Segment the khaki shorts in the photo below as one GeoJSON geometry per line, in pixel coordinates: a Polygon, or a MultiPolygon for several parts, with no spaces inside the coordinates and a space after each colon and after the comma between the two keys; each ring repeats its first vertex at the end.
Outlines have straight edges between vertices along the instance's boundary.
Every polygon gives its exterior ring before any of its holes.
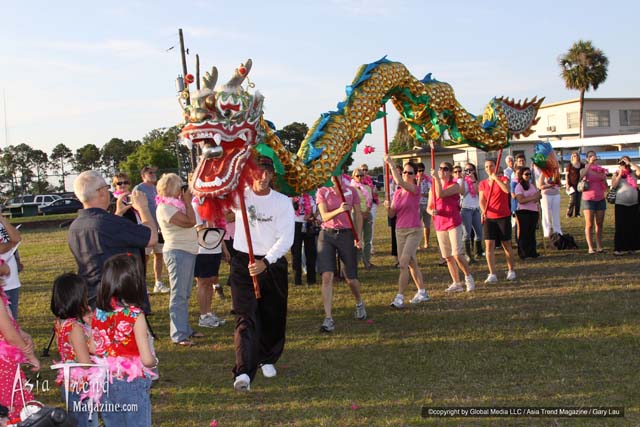
{"type": "Polygon", "coordinates": [[[462,242],[463,230],[463,225],[461,224],[456,227],[446,231],[437,231],[436,233],[439,247],[443,258],[447,258],[453,256],[460,256],[464,254],[464,250],[462,242]]]}
{"type": "Polygon", "coordinates": [[[407,257],[411,260],[412,258],[416,263],[417,261],[416,253],[422,239],[422,227],[418,227],[414,228],[396,228],[396,234],[398,258],[407,257]]]}

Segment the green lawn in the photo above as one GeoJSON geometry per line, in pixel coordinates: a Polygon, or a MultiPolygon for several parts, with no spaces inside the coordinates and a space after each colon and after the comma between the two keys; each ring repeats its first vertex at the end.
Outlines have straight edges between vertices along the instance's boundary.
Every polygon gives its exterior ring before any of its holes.
{"type": "MultiPolygon", "coordinates": [[[[201,330],[208,336],[193,348],[178,348],[168,340],[168,295],[151,295],[154,312],[150,320],[161,339],[157,341],[161,378],[152,389],[154,426],[207,426],[213,418],[222,426],[634,426],[640,426],[639,358],[640,350],[640,255],[619,257],[612,256],[613,208],[607,211],[605,255],[586,255],[582,219],[563,219],[563,228],[575,236],[581,250],[560,252],[547,249],[540,259],[517,263],[518,280],[514,283],[505,282],[506,267],[503,255],[498,258],[500,284],[489,287],[481,283],[488,271],[484,263],[472,265],[479,286],[473,294],[446,295],[443,291],[450,282],[446,269],[435,265],[438,257],[433,249],[418,255],[432,302],[398,312],[388,307],[396,291],[397,271],[389,254],[389,232],[382,207],[377,218],[374,262],[378,268],[359,272],[370,321],[353,320],[353,299],[343,283],[337,285],[334,299],[336,330],[331,336],[318,333],[323,316],[319,287],[290,287],[287,345],[278,366],[278,377],[268,380],[258,374],[249,394],[237,394],[232,389],[233,327],[229,299],[214,302],[217,314],[224,314],[229,323],[221,328],[201,330]],[[422,419],[421,406],[625,406],[625,419],[510,418],[422,419]]],[[[50,286],[56,274],[76,269],[66,243],[66,231],[54,229],[23,231],[22,258],[27,270],[22,275],[21,326],[33,335],[39,349],[47,345],[53,320],[49,310],[50,286]]],[[[61,404],[55,385],[49,392],[37,392],[37,398],[49,404],[61,404]]],[[[52,359],[46,359],[39,380],[55,378],[48,366],[52,359]]],[[[191,306],[192,320],[196,320],[197,311],[194,295],[191,306]]],[[[228,268],[224,266],[222,275],[225,282],[228,268]]]]}

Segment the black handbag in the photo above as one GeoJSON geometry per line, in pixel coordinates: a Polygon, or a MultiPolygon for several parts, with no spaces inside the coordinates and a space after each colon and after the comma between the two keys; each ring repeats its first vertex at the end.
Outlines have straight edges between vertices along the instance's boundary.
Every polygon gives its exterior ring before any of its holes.
{"type": "Polygon", "coordinates": [[[607,191],[606,198],[607,202],[611,204],[615,204],[616,200],[616,198],[617,188],[612,188],[609,188],[608,193],[607,191]]]}

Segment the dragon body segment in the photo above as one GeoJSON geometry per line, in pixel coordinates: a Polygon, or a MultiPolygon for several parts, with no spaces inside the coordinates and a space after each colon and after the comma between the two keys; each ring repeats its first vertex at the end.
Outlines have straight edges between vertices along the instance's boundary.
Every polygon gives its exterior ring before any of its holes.
{"type": "Polygon", "coordinates": [[[456,100],[453,89],[449,84],[432,79],[430,74],[420,81],[411,75],[403,64],[383,59],[360,67],[351,85],[347,86],[345,99],[338,104],[336,111],[323,113],[310,129],[297,153],[289,152],[280,141],[276,132],[262,116],[263,97],[259,93],[251,94],[241,86],[252,65],[250,60],[237,69],[229,83],[214,89],[217,72],[215,68],[203,78],[204,90],[195,92],[192,106],[183,105],[187,124],[180,135],[188,144],[199,143],[203,153],[195,173],[194,193],[201,198],[224,198],[242,182],[243,172],[253,148],[274,158],[280,191],[292,195],[314,190],[320,186],[327,184],[369,130],[372,122],[381,116],[380,107],[390,99],[407,125],[411,136],[422,142],[437,140],[446,130],[453,144],[465,143],[489,152],[509,146],[509,138],[530,135],[532,126],[537,122],[536,113],[543,99],[519,103],[503,98],[494,98],[489,102],[481,116],[475,116],[467,112],[456,100]]]}

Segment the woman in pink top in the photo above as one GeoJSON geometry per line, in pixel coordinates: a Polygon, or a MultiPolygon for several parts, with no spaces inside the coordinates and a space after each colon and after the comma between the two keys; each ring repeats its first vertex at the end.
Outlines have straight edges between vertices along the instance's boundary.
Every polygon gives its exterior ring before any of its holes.
{"type": "Polygon", "coordinates": [[[392,202],[385,201],[385,206],[388,210],[388,216],[396,219],[396,238],[400,272],[398,282],[398,292],[391,303],[392,307],[400,309],[404,308],[404,292],[408,284],[410,273],[419,290],[410,301],[413,304],[425,302],[430,299],[424,287],[422,274],[418,266],[416,253],[422,238],[422,230],[419,213],[420,192],[415,180],[417,171],[417,167],[412,163],[404,164],[401,177],[389,155],[385,155],[385,161],[389,164],[389,169],[392,173],[394,182],[398,184],[398,189],[394,192],[392,202]]]}
{"type": "Polygon", "coordinates": [[[588,189],[583,192],[582,197],[584,205],[583,209],[585,220],[585,234],[589,250],[589,254],[600,253],[604,252],[602,245],[602,231],[606,207],[605,196],[605,192],[607,188],[606,177],[606,169],[597,164],[597,156],[595,151],[587,151],[587,162],[586,167],[580,170],[580,177],[588,183],[588,189]],[[592,232],[595,220],[596,251],[593,247],[592,232]]]}
{"type": "Polygon", "coordinates": [[[428,204],[428,211],[434,219],[434,225],[442,257],[446,260],[453,283],[444,292],[461,292],[465,290],[469,292],[475,290],[475,282],[464,254],[462,217],[460,211],[460,186],[452,175],[453,165],[448,162],[442,162],[437,173],[434,169],[431,172],[433,180],[433,190],[430,194],[428,204]],[[465,278],[465,286],[461,282],[458,268],[463,271],[465,278]]]}

